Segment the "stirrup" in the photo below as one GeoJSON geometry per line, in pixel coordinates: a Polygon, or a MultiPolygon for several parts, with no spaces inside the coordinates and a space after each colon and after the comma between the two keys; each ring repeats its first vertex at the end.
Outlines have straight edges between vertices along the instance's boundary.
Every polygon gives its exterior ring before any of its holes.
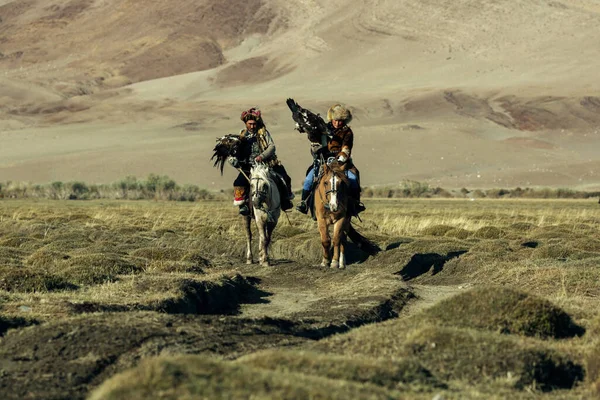
{"type": "Polygon", "coordinates": [[[250,214],[250,210],[247,204],[242,204],[239,208],[239,214],[243,216],[249,216],[250,214]]]}
{"type": "Polygon", "coordinates": [[[356,214],[357,214],[366,210],[366,209],[365,205],[361,202],[357,202],[355,205],[355,210],[356,214]]]}
{"type": "Polygon", "coordinates": [[[307,202],[303,200],[296,206],[296,210],[304,214],[307,214],[308,212],[308,207],[306,203],[307,202]]]}

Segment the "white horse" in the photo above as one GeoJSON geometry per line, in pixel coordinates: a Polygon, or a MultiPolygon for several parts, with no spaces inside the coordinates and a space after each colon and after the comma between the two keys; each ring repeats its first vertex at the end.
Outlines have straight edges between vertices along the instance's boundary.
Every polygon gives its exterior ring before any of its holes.
{"type": "MultiPolygon", "coordinates": [[[[269,262],[268,251],[271,240],[273,230],[277,224],[281,212],[280,197],[279,191],[276,183],[270,175],[270,171],[267,165],[263,163],[257,163],[252,167],[250,177],[250,200],[255,220],[259,235],[259,260],[261,265],[266,266],[270,266],[269,262]]],[[[246,251],[247,264],[252,264],[253,260],[251,245],[252,236],[250,224],[251,218],[249,215],[245,221],[246,234],[247,238],[247,253],[246,251]]]]}

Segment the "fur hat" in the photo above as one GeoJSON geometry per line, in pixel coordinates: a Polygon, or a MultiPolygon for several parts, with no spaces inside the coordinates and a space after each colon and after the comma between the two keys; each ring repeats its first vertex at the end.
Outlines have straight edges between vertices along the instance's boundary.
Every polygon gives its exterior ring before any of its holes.
{"type": "Polygon", "coordinates": [[[327,113],[327,117],[328,121],[337,120],[341,120],[345,122],[345,124],[349,124],[352,120],[352,116],[351,111],[341,104],[335,104],[330,107],[327,113]]]}
{"type": "Polygon", "coordinates": [[[244,122],[251,120],[257,121],[257,122],[261,120],[261,111],[257,108],[254,107],[242,112],[240,119],[244,122]]]}

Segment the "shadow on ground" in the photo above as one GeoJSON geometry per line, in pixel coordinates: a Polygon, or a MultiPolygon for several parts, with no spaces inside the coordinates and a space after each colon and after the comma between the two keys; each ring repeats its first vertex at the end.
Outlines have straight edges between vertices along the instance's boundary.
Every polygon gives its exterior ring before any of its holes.
{"type": "Polygon", "coordinates": [[[408,281],[429,272],[431,269],[431,274],[434,275],[442,271],[444,264],[454,258],[458,257],[468,252],[465,250],[450,252],[446,255],[443,255],[435,253],[431,253],[417,254],[413,255],[411,259],[400,271],[395,273],[396,275],[400,275],[404,281],[408,281]]]}

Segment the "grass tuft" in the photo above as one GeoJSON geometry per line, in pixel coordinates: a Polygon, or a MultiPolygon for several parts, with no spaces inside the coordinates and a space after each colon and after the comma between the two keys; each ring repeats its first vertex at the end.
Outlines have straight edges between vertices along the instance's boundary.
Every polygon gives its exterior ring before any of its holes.
{"type": "Polygon", "coordinates": [[[165,261],[159,260],[161,261],[152,261],[148,262],[145,268],[146,271],[156,273],[186,273],[203,274],[204,270],[199,263],[190,262],[182,261],[171,261],[167,260],[165,261]]]}
{"type": "Polygon", "coordinates": [[[535,225],[531,223],[523,222],[519,222],[509,225],[508,227],[510,230],[519,232],[524,233],[528,232],[535,228],[535,225]]]}
{"type": "Polygon", "coordinates": [[[436,377],[445,381],[460,381],[472,385],[480,385],[484,387],[495,384],[521,390],[527,387],[535,387],[545,391],[561,388],[571,388],[584,377],[583,367],[550,346],[531,339],[471,329],[437,326],[431,322],[423,321],[419,314],[409,320],[393,322],[379,326],[365,326],[350,333],[322,341],[314,346],[316,350],[359,356],[396,359],[415,358],[436,377]]]}
{"type": "Polygon", "coordinates": [[[10,247],[0,247],[0,265],[10,265],[17,266],[22,265],[23,258],[25,257],[27,253],[21,250],[10,247]]]}
{"type": "Polygon", "coordinates": [[[144,247],[136,250],[131,253],[132,256],[145,258],[149,260],[162,260],[177,261],[181,260],[187,253],[183,250],[178,248],[166,247],[144,247]]]}
{"type": "Polygon", "coordinates": [[[470,237],[472,233],[468,230],[460,228],[454,228],[452,229],[447,231],[444,235],[446,237],[460,239],[466,239],[470,237]]]}
{"type": "Polygon", "coordinates": [[[586,356],[586,365],[587,379],[596,395],[600,395],[600,343],[596,343],[596,345],[590,350],[586,356]]]}
{"type": "Polygon", "coordinates": [[[0,268],[0,290],[4,290],[10,292],[22,292],[26,293],[58,291],[65,290],[75,290],[77,287],[63,277],[53,273],[47,272],[43,270],[37,270],[26,267],[14,267],[6,266],[0,268]]]}
{"type": "Polygon", "coordinates": [[[143,360],[138,367],[112,377],[91,393],[89,400],[116,400],[138,398],[155,398],[159,393],[161,399],[202,398],[211,399],[246,398],[266,399],[370,399],[374,400],[381,399],[402,398],[401,394],[377,386],[360,384],[343,380],[335,380],[298,374],[289,374],[249,367],[238,363],[225,362],[198,356],[167,357],[143,360]]]}
{"type": "Polygon", "coordinates": [[[12,236],[4,238],[0,241],[0,247],[4,247],[19,248],[23,249],[27,248],[40,247],[44,245],[38,240],[34,238],[26,236],[16,235],[18,236],[12,236]]]}
{"type": "Polygon", "coordinates": [[[64,261],[60,273],[64,278],[73,283],[80,285],[95,285],[116,280],[118,275],[133,274],[141,272],[142,268],[137,266],[118,255],[110,254],[96,254],[76,255],[64,261]]]}
{"type": "Polygon", "coordinates": [[[503,237],[507,234],[503,230],[494,226],[485,226],[473,232],[472,237],[482,239],[498,239],[503,237]]]}
{"type": "Polygon", "coordinates": [[[208,267],[212,264],[211,263],[208,259],[204,257],[204,253],[199,251],[190,251],[183,255],[183,256],[180,260],[180,261],[192,263],[199,268],[204,267],[208,267]]]}
{"type": "Polygon", "coordinates": [[[447,232],[448,232],[454,229],[454,227],[446,225],[435,225],[424,228],[421,232],[421,234],[425,236],[445,236],[447,232]]]}
{"type": "Polygon", "coordinates": [[[568,247],[557,243],[550,244],[541,246],[534,249],[531,255],[531,259],[550,259],[565,260],[575,253],[574,251],[568,247]]]}
{"type": "Polygon", "coordinates": [[[58,263],[62,261],[70,258],[70,256],[62,252],[42,248],[37,250],[24,259],[24,264],[34,268],[52,269],[58,263]]]}
{"type": "Polygon", "coordinates": [[[426,311],[424,315],[437,323],[449,326],[464,327],[487,330],[507,334],[516,334],[544,338],[565,338],[583,335],[583,329],[575,324],[569,315],[548,301],[531,295],[508,288],[483,286],[479,288],[473,289],[440,302],[426,311]]]}
{"type": "Polygon", "coordinates": [[[237,362],[253,367],[287,373],[299,373],[332,379],[339,379],[364,383],[369,383],[392,389],[397,389],[420,386],[432,389],[444,387],[432,374],[415,360],[411,359],[402,360],[374,359],[367,357],[352,357],[306,351],[274,350],[268,350],[241,358],[237,362]]]}

